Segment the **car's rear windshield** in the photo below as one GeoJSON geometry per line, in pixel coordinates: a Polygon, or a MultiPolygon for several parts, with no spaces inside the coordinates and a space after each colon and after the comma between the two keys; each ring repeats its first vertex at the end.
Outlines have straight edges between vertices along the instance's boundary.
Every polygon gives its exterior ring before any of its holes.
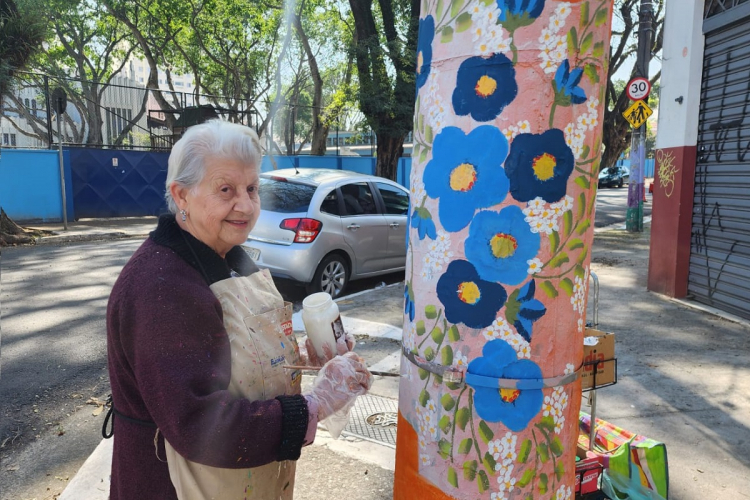
{"type": "Polygon", "coordinates": [[[312,186],[288,181],[281,179],[269,178],[261,177],[259,193],[262,209],[275,212],[288,213],[307,212],[316,187],[312,186]]]}

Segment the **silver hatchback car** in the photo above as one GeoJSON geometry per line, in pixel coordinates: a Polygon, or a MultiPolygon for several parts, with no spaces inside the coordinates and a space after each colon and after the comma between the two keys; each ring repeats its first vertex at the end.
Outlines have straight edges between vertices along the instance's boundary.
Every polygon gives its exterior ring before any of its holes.
{"type": "Polygon", "coordinates": [[[342,170],[305,168],[277,170],[260,174],[261,215],[243,247],[260,268],[268,268],[272,275],[306,284],[309,293],[325,291],[335,298],[342,294],[350,280],[404,270],[406,257],[406,235],[409,200],[408,191],[400,185],[384,178],[342,170]]]}

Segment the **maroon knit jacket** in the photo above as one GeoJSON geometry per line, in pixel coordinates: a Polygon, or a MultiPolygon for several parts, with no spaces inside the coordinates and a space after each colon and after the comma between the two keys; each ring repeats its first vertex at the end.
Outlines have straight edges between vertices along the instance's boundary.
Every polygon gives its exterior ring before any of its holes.
{"type": "Polygon", "coordinates": [[[114,447],[110,500],[177,499],[166,465],[163,438],[167,439],[177,452],[192,461],[215,467],[230,468],[256,467],[273,461],[299,458],[308,422],[307,406],[303,396],[286,396],[264,401],[237,399],[227,391],[231,375],[230,346],[224,326],[221,306],[209,288],[209,284],[229,277],[231,268],[243,276],[258,270],[238,246],[223,259],[206,246],[179,228],[173,216],[162,216],[157,228],[135,253],[123,269],[112,290],[107,311],[108,362],[114,409],[130,419],[155,423],[159,430],[158,454],[154,447],[155,428],[114,416],[114,447]]]}

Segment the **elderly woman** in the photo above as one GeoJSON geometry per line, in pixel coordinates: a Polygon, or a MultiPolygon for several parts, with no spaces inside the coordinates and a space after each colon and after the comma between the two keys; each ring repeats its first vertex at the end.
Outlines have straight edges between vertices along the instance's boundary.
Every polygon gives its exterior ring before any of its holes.
{"type": "Polygon", "coordinates": [[[360,357],[343,347],[345,354],[321,360],[302,360],[289,322],[290,314],[267,271],[259,271],[240,246],[256,223],[260,209],[258,189],[260,157],[258,138],[251,129],[217,120],[190,128],[172,150],[169,160],[166,197],[171,214],[160,217],[157,227],[124,267],[112,291],[107,312],[108,358],[113,406],[114,447],[110,499],[292,499],[295,464],[304,445],[313,441],[317,422],[345,407],[369,388],[371,377],[360,357]],[[283,367],[307,362],[323,364],[312,390],[300,395],[300,374],[283,367]]]}

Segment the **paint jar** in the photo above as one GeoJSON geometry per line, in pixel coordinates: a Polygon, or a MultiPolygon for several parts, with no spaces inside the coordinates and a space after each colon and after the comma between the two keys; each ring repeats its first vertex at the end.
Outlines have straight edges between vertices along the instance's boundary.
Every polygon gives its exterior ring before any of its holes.
{"type": "Polygon", "coordinates": [[[334,302],[329,294],[325,292],[310,294],[302,302],[303,307],[301,315],[308,336],[319,357],[323,358],[325,357],[323,345],[328,344],[333,354],[337,354],[336,341],[345,334],[337,304],[334,302]]]}

